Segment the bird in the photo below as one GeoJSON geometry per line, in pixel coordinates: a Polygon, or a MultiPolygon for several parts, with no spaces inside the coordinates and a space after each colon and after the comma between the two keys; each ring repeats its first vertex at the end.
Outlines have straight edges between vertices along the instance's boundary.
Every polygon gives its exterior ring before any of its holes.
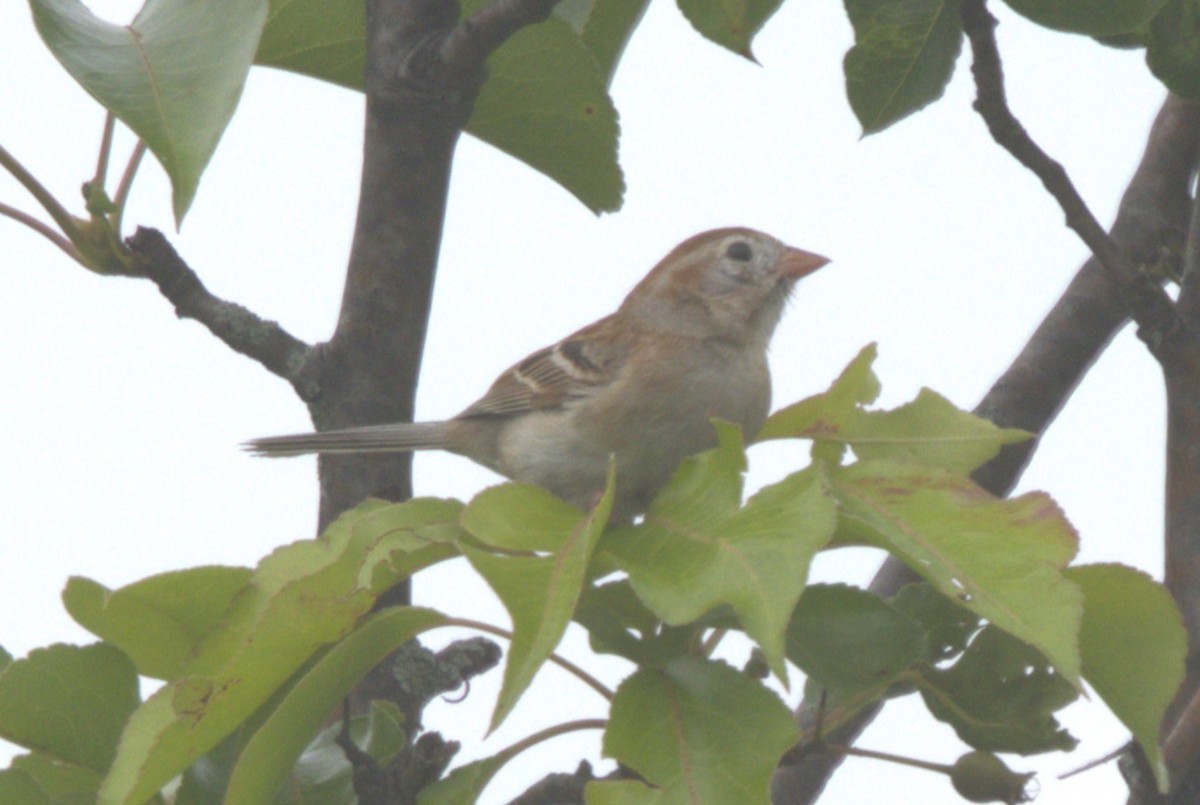
{"type": "Polygon", "coordinates": [[[699,233],[676,246],[634,287],[615,312],[532,354],[504,371],[480,399],[449,420],[383,424],[251,440],[242,446],[255,455],[278,457],[314,453],[332,454],[443,450],[464,456],[510,479],[537,485],[583,510],[594,506],[606,486],[610,456],[616,459],[616,487],[611,520],[627,520],[643,513],[683,459],[717,445],[713,418],[738,424],[751,439],[766,420],[772,393],[767,348],[796,282],[831,262],[826,257],[789,246],[767,234],[745,227],[728,227],[699,233]]]}

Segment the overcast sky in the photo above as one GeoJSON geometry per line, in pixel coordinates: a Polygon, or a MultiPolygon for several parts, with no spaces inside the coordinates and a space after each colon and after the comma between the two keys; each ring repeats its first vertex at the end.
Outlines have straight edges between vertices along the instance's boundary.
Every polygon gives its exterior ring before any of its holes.
{"type": "MultiPolygon", "coordinates": [[[[636,33],[611,90],[621,116],[621,158],[629,191],[622,211],[598,219],[547,178],[467,136],[458,150],[418,409],[420,418],[444,418],[469,404],[513,361],[612,310],[632,285],[680,239],[713,226],[748,224],[835,260],[804,281],[772,344],[776,407],[823,389],[865,343],[878,341],[884,405],[899,405],[927,385],[969,410],[1013,357],[1086,255],[1040,184],[993,144],[970,107],[973,92],[965,53],[945,99],[882,134],[862,139],[842,89],[841,60],[853,37],[841,3],[788,2],[755,42],[758,67],[701,40],[667,0],[657,1],[636,33]]],[[[0,218],[0,352],[6,536],[0,539],[0,644],[16,656],[53,641],[91,642],[60,606],[66,577],[78,573],[115,587],[158,572],[204,564],[251,565],[277,545],[312,536],[317,500],[314,460],[253,460],[236,448],[246,438],[309,429],[306,412],[287,384],[220,344],[195,322],[180,322],[150,282],[90,275],[32,232],[0,218]]],[[[125,220],[164,229],[213,292],[275,320],[310,343],[332,333],[353,223],[360,163],[362,98],[354,93],[276,71],[256,68],[180,233],[173,232],[168,188],[158,165],[146,160],[125,220]]],[[[1163,401],[1156,366],[1127,329],[1100,361],[1045,440],[1020,489],[1046,489],[1059,500],[1083,537],[1080,561],[1121,561],[1161,576],[1163,401]]],[[[1087,39],[1044,31],[999,8],[999,35],[1013,109],[1047,150],[1062,161],[1102,222],[1110,221],[1164,93],[1136,52],[1109,50],[1087,39]]],[[[91,175],[103,115],[46,51],[34,32],[25,2],[0,2],[0,142],[77,211],[78,186],[91,175]]],[[[1054,776],[1120,746],[1126,735],[1095,698],[1066,710],[1061,720],[1083,742],[1072,755],[1016,758],[1017,769],[1039,770],[1043,803],[1123,803],[1125,789],[1112,765],[1061,783],[1054,776]]],[[[852,760],[826,792],[829,803],[959,802],[943,777],[852,760]]],[[[463,752],[463,760],[494,751],[554,720],[603,712],[595,695],[551,667],[496,736],[463,752]]],[[[888,708],[861,745],[950,763],[963,746],[911,697],[888,708]]],[[[458,562],[417,580],[417,602],[507,625],[507,616],[458,562]]],[[[485,802],[504,802],[546,770],[570,771],[579,756],[598,758],[597,733],[545,745],[496,780],[485,802]]],[[[417,461],[417,493],[466,498],[498,478],[462,458],[429,455],[417,461]]],[[[482,736],[500,678],[475,683],[466,704],[431,707],[426,722],[467,743],[482,736]]],[[[867,583],[880,554],[860,549],[818,559],[815,579],[867,583]]],[[[795,446],[774,444],[751,451],[751,484],[778,478],[794,467],[795,446]]],[[[628,666],[595,661],[575,634],[566,654],[615,682],[628,666]]],[[[116,21],[127,21],[138,3],[110,0],[91,6],[116,21]]],[[[34,209],[18,185],[0,175],[0,201],[34,209]]]]}

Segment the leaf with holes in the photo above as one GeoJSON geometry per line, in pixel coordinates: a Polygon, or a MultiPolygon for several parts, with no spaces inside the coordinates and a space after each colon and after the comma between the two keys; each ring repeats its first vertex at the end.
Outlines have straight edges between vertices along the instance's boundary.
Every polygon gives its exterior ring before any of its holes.
{"type": "Polygon", "coordinates": [[[1079,692],[1077,687],[1054,671],[1042,654],[1027,644],[992,626],[987,626],[978,634],[961,658],[947,670],[925,665],[920,690],[928,708],[938,719],[950,724],[964,741],[978,749],[1029,754],[1055,750],[1070,751],[1078,742],[1054,719],[1054,713],[1077,699],[1079,692]]]}

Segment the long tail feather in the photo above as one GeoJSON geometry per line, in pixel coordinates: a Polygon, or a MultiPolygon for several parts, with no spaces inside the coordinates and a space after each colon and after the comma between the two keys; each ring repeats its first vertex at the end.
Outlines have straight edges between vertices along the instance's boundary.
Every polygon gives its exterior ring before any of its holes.
{"type": "Polygon", "coordinates": [[[423,422],[370,426],[320,432],[269,437],[251,440],[242,445],[243,449],[256,455],[268,457],[284,457],[315,453],[351,453],[396,452],[445,448],[447,422],[423,422]]]}

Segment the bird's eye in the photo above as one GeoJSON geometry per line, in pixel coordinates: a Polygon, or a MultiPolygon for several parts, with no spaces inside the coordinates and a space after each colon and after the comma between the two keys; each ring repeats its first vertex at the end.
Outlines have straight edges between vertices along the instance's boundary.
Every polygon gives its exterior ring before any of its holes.
{"type": "Polygon", "coordinates": [[[752,250],[749,244],[743,241],[735,241],[728,246],[726,250],[726,256],[731,259],[738,262],[749,262],[752,257],[752,250]]]}

